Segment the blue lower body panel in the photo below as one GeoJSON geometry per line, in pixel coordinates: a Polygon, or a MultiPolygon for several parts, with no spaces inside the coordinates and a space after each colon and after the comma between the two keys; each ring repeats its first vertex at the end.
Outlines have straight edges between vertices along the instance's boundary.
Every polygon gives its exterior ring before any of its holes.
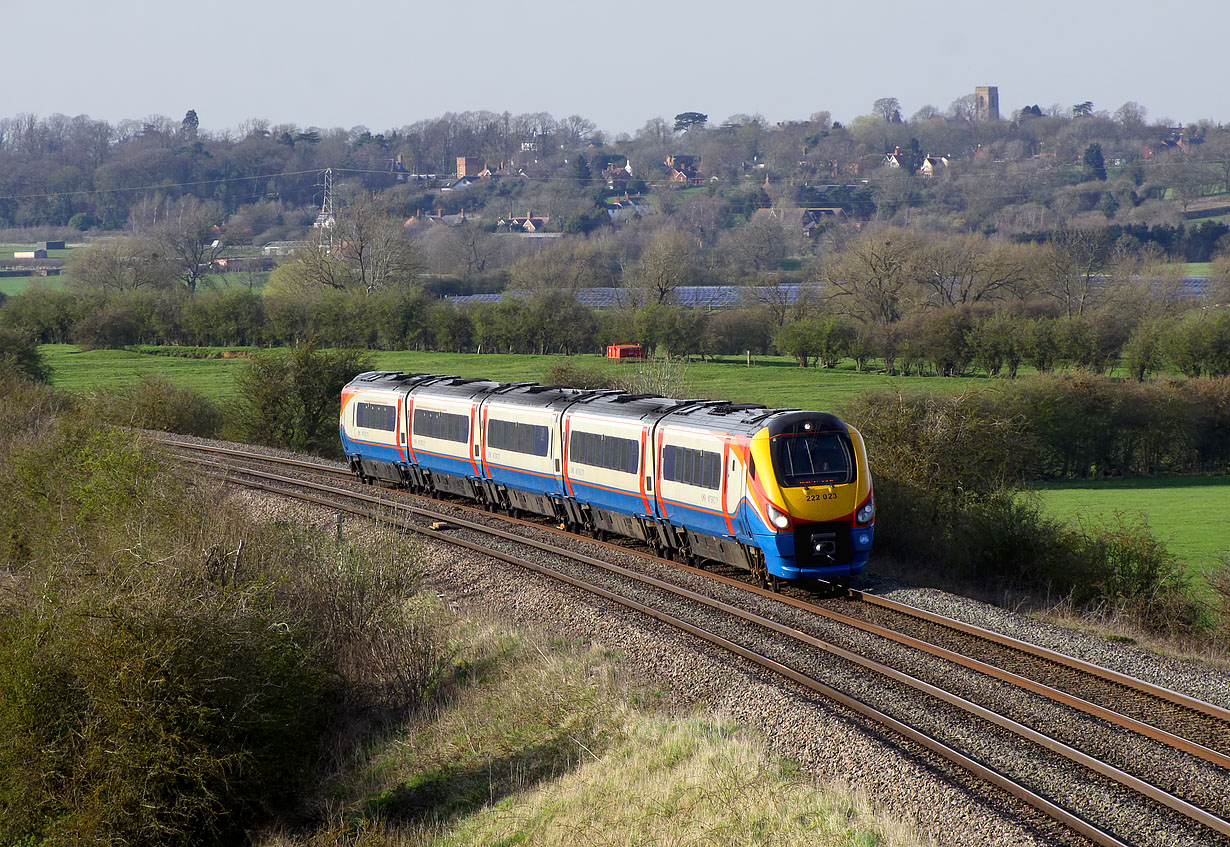
{"type": "Polygon", "coordinates": [[[826,557],[815,554],[811,549],[796,550],[797,538],[802,535],[807,543],[809,529],[805,526],[796,532],[784,532],[771,535],[759,534],[753,536],[755,545],[764,551],[768,573],[786,579],[838,579],[860,574],[865,571],[874,537],[874,527],[844,528],[836,531],[836,535],[846,534],[845,538],[833,538],[835,562],[825,561],[826,557]]]}

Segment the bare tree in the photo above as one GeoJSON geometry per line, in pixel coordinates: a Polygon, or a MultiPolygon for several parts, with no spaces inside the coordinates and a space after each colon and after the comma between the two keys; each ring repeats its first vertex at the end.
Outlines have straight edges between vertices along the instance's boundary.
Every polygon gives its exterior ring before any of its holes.
{"type": "Polygon", "coordinates": [[[1083,315],[1092,302],[1097,289],[1096,281],[1106,265],[1109,249],[1105,231],[1068,227],[1055,231],[1046,256],[1042,284],[1043,290],[1063,306],[1068,316],[1083,315]]]}
{"type": "Polygon", "coordinates": [[[670,300],[675,289],[690,282],[693,277],[698,249],[695,237],[673,228],[664,228],[657,233],[646,246],[634,272],[634,286],[647,293],[652,301],[661,304],[670,300]]]}
{"type": "Polygon", "coordinates": [[[1177,158],[1165,167],[1165,177],[1185,214],[1192,202],[1205,194],[1208,187],[1218,182],[1220,174],[1215,174],[1207,164],[1182,158],[1177,158]]]}
{"type": "Polygon", "coordinates": [[[382,212],[368,195],[363,195],[340,209],[335,217],[334,248],[322,243],[306,247],[296,254],[295,276],[304,284],[339,289],[361,289],[369,293],[391,285],[411,282],[422,270],[422,262],[399,220],[382,212]]]}
{"type": "Polygon", "coordinates": [[[893,97],[878,98],[873,104],[872,109],[872,114],[881,118],[886,122],[895,123],[902,123],[902,118],[900,108],[900,104],[897,98],[893,97]]]}
{"type": "Polygon", "coordinates": [[[220,226],[222,215],[220,207],[213,203],[204,203],[191,196],[185,196],[179,200],[168,203],[165,214],[151,229],[151,236],[175,266],[179,279],[190,292],[195,292],[201,278],[209,273],[215,261],[223,254],[220,226]]]}
{"type": "Polygon", "coordinates": [[[1113,119],[1122,126],[1125,132],[1130,135],[1142,133],[1145,128],[1148,111],[1145,107],[1134,101],[1127,101],[1113,114],[1113,119]]]}
{"type": "Polygon", "coordinates": [[[559,121],[558,130],[561,137],[561,142],[570,146],[583,143],[589,139],[596,129],[596,124],[592,121],[581,116],[575,114],[559,121]]]}
{"type": "Polygon", "coordinates": [[[161,288],[173,285],[178,271],[157,244],[148,238],[138,237],[122,238],[111,238],[90,243],[74,251],[70,266],[70,277],[73,283],[86,287],[120,291],[144,288],[161,288]]]}
{"type": "Polygon", "coordinates": [[[746,302],[760,304],[768,312],[773,327],[779,329],[789,321],[805,317],[820,308],[815,295],[811,293],[812,289],[796,289],[779,283],[771,285],[757,285],[746,288],[744,298],[746,302]]]}
{"type": "Polygon", "coordinates": [[[745,225],[729,232],[723,239],[723,252],[731,264],[745,273],[755,275],[777,268],[780,261],[786,256],[788,238],[786,230],[780,217],[782,210],[759,210],[745,225]]]}
{"type": "Polygon", "coordinates": [[[836,306],[850,314],[872,323],[888,324],[899,320],[905,312],[909,300],[918,286],[922,272],[914,259],[921,250],[920,239],[915,233],[898,228],[887,228],[867,233],[832,259],[823,270],[821,277],[828,285],[828,295],[836,306]]]}
{"type": "Polygon", "coordinates": [[[950,105],[948,111],[948,116],[954,120],[973,121],[977,111],[977,97],[973,94],[968,94],[954,100],[950,105]]]}
{"type": "Polygon", "coordinates": [[[1011,290],[1030,278],[1034,256],[1033,251],[1025,245],[1015,245],[989,239],[978,235],[966,234],[941,239],[922,250],[917,259],[922,283],[930,290],[933,301],[944,306],[973,304],[994,298],[1002,290],[1011,290]]]}

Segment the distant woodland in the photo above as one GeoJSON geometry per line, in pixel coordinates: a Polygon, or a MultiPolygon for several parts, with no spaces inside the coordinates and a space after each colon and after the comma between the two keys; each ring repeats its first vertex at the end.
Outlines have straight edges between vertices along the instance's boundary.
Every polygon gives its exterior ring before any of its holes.
{"type": "MultiPolygon", "coordinates": [[[[38,341],[75,340],[98,346],[138,343],[286,343],[302,336],[367,346],[576,352],[609,341],[637,340],[685,355],[776,349],[821,365],[864,349],[893,368],[893,326],[952,325],[963,340],[992,314],[1080,323],[1099,352],[1057,355],[1111,368],[1136,329],[1155,319],[1174,321],[1193,306],[1230,301],[1230,131],[1219,125],[1150,120],[1145,107],[1129,102],[1109,113],[1086,101],[1069,107],[1025,105],[1001,117],[972,95],[905,117],[890,96],[844,126],[825,112],[773,125],[758,115],[733,115],[720,123],[695,110],[650,120],[633,135],[610,136],[584,117],[478,112],[451,114],[382,132],[276,125],[257,120],[232,130],[207,132],[196,113],[112,124],[84,117],[22,115],[0,120],[0,227],[10,243],[58,238],[79,246],[34,264],[63,265],[70,290],[95,292],[88,308],[10,303],[0,322],[34,332],[38,341]],[[202,326],[158,317],[159,310],[181,315],[187,306],[149,305],[156,294],[194,293],[242,270],[247,287],[264,292],[238,317],[202,326]],[[678,291],[697,284],[745,287],[740,316],[682,315],[678,291]],[[349,338],[341,305],[321,305],[320,296],[347,295],[352,316],[376,309],[376,293],[402,304],[377,337],[349,338]],[[567,296],[582,288],[621,289],[620,314],[599,317],[567,296]],[[524,305],[459,304],[443,297],[514,292],[529,298],[524,305]],[[839,319],[838,346],[821,355],[818,324],[839,319]]],[[[933,363],[939,373],[961,372],[975,356],[958,359],[933,363]]]]}

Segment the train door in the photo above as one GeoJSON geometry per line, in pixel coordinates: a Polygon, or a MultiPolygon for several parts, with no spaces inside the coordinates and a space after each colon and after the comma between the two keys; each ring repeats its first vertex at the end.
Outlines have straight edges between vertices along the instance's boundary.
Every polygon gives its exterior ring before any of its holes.
{"type": "Polygon", "coordinates": [[[747,477],[746,467],[740,457],[732,439],[728,438],[725,440],[724,457],[724,469],[725,477],[723,507],[736,534],[746,537],[747,530],[740,513],[740,507],[746,493],[747,477]]]}

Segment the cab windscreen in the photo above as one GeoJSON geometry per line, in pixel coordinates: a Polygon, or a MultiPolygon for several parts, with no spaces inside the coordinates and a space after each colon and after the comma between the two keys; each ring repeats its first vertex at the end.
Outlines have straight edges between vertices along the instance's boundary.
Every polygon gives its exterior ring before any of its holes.
{"type": "Polygon", "coordinates": [[[796,487],[812,485],[845,484],[853,481],[854,477],[850,448],[842,434],[835,432],[813,432],[782,433],[771,439],[771,452],[779,485],[786,487],[796,487]]]}

